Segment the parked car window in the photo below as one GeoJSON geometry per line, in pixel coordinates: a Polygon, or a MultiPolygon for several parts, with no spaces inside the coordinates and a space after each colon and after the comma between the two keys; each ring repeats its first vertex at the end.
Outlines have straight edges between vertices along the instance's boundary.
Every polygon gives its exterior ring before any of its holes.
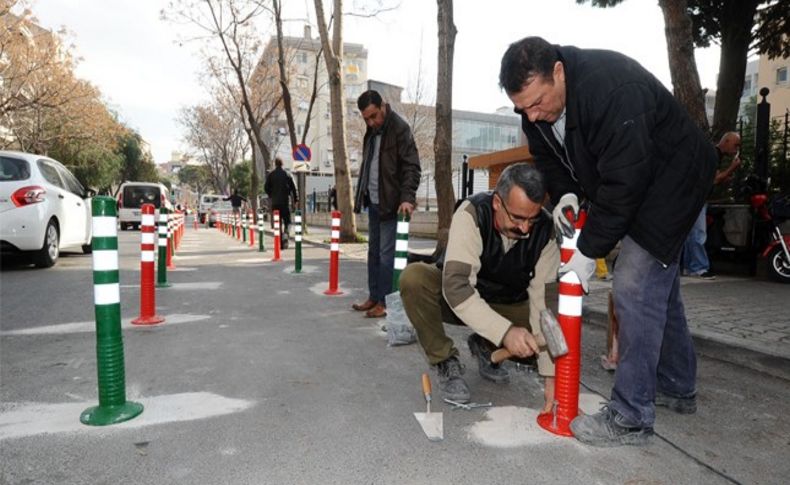
{"type": "Polygon", "coordinates": [[[65,184],[61,179],[58,173],[57,167],[50,162],[43,160],[38,160],[37,164],[45,180],[54,185],[61,188],[65,188],[65,184]]]}
{"type": "Polygon", "coordinates": [[[0,181],[15,181],[30,179],[30,170],[29,163],[25,160],[9,157],[2,156],[0,159],[0,181]]]}
{"type": "Polygon", "coordinates": [[[80,197],[83,198],[85,197],[85,189],[76,178],[66,167],[61,165],[56,165],[57,168],[62,178],[66,185],[67,190],[80,197]]]}

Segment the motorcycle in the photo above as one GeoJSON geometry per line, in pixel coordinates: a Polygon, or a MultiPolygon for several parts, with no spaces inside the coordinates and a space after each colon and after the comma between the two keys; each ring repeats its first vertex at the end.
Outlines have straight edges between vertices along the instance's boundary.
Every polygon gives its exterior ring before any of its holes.
{"type": "Polygon", "coordinates": [[[790,234],[782,234],[779,225],[790,218],[790,195],[776,195],[769,201],[768,195],[764,193],[757,193],[750,196],[750,203],[756,217],[755,226],[757,240],[766,245],[759,255],[763,258],[767,258],[769,275],[773,280],[784,283],[790,283],[790,234]]]}

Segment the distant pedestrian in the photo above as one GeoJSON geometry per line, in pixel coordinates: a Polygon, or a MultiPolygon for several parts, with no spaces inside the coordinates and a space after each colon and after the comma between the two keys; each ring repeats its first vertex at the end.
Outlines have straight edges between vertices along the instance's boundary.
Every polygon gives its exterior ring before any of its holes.
{"type": "Polygon", "coordinates": [[[231,201],[232,209],[234,216],[240,216],[242,204],[247,202],[247,199],[239,194],[237,189],[234,189],[232,195],[223,198],[223,201],[231,201]]]}
{"type": "Polygon", "coordinates": [[[335,186],[331,186],[328,193],[329,193],[329,198],[330,206],[331,206],[333,210],[338,210],[337,198],[337,194],[335,186]]]}
{"type": "MultiPolygon", "coordinates": [[[[715,274],[710,269],[710,262],[705,247],[707,236],[707,202],[700,212],[685,242],[683,252],[684,274],[710,280],[715,278],[715,274]]],[[[732,157],[730,165],[725,170],[717,170],[714,180],[714,185],[729,183],[733,174],[741,164],[739,153],[741,142],[741,136],[735,132],[726,132],[715,147],[720,164],[726,157],[732,157]]]]}
{"type": "Polygon", "coordinates": [[[264,190],[269,197],[271,202],[272,211],[277,210],[279,211],[281,227],[281,249],[286,249],[288,246],[288,238],[290,222],[290,200],[292,196],[294,205],[298,204],[298,194],[292,178],[283,168],[283,161],[278,156],[275,160],[275,168],[267,175],[264,186],[264,190]]]}
{"type": "Polygon", "coordinates": [[[418,152],[409,124],[393,110],[390,105],[384,102],[377,91],[369,90],[358,97],[357,105],[367,126],[363,142],[363,160],[355,196],[354,212],[359,213],[367,206],[368,210],[369,244],[368,249],[368,284],[369,294],[366,301],[352,305],[354,310],[365,311],[368,318],[379,318],[386,315],[385,296],[391,292],[394,260],[397,219],[398,213],[411,214],[416,206],[416,191],[420,182],[421,170],[418,152]]]}

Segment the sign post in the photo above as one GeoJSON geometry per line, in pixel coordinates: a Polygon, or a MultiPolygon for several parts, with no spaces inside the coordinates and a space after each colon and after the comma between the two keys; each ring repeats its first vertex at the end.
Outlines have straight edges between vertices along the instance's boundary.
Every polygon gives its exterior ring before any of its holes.
{"type": "MultiPolygon", "coordinates": [[[[293,159],[294,159],[292,171],[296,173],[297,177],[297,188],[299,196],[298,206],[297,209],[301,211],[301,214],[306,214],[306,174],[309,170],[309,163],[311,160],[312,153],[310,148],[305,144],[300,144],[293,148],[293,159]]],[[[306,225],[303,226],[304,233],[307,233],[306,225]]]]}

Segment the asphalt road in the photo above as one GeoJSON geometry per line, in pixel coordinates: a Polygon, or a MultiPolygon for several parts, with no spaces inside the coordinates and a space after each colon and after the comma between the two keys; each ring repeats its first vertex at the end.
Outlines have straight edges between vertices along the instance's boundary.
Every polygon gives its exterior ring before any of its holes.
{"type": "MultiPolygon", "coordinates": [[[[175,262],[178,269],[167,275],[174,287],[157,291],[157,309],[168,321],[155,327],[124,327],[127,398],[145,404],[144,413],[125,424],[99,428],[79,424],[79,412],[98,403],[91,266],[91,256],[66,255],[54,269],[36,270],[3,261],[0,282],[0,484],[288,484],[667,483],[785,483],[790,472],[789,382],[705,355],[699,361],[699,413],[683,417],[659,408],[656,430],[661,435],[645,448],[594,449],[544,432],[533,423],[543,395],[535,373],[511,367],[511,384],[497,385],[481,380],[464,342],[468,329],[450,328],[467,367],[467,379],[476,402],[494,402],[491,410],[460,411],[441,404],[433,407],[444,414],[444,442],[427,441],[411,413],[424,411],[419,375],[428,368],[417,345],[388,348],[380,324],[349,310],[352,302],[364,298],[365,264],[341,258],[340,280],[341,296],[327,297],[328,250],[306,245],[303,274],[293,275],[293,249],[286,250],[283,263],[268,262],[272,252],[258,253],[215,231],[188,231],[175,262]]],[[[122,314],[125,321],[139,313],[139,232],[120,233],[122,314]]],[[[583,384],[607,396],[614,377],[596,365],[605,347],[605,332],[598,326],[585,325],[583,336],[583,384]]],[[[581,407],[593,413],[603,398],[583,388],[581,407]]]]}

